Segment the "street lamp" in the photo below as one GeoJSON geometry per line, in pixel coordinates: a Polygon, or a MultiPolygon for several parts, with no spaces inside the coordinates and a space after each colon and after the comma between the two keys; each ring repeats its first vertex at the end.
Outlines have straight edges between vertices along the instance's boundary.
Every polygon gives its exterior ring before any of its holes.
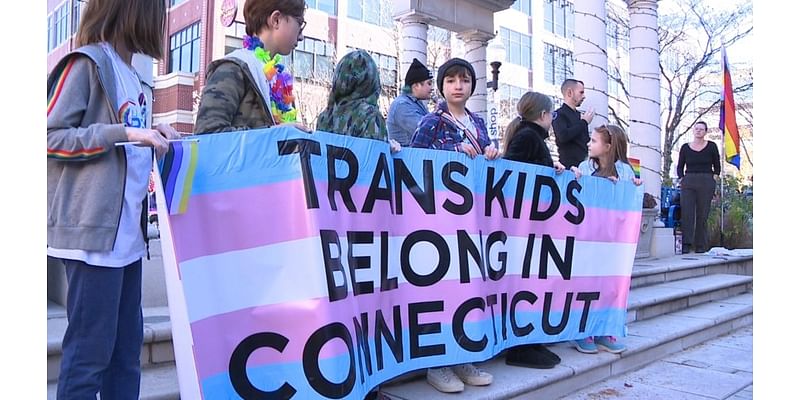
{"type": "Polygon", "coordinates": [[[499,69],[506,56],[506,50],[500,37],[496,35],[488,44],[486,54],[492,68],[492,81],[487,82],[487,88],[492,90],[489,96],[488,108],[489,132],[489,137],[496,148],[500,149],[500,140],[501,138],[499,124],[499,108],[497,102],[497,93],[499,85],[499,69]]]}
{"type": "Polygon", "coordinates": [[[489,43],[487,47],[487,58],[490,62],[492,69],[492,81],[487,82],[487,88],[497,91],[498,89],[499,69],[506,56],[506,50],[501,38],[496,35],[489,43]]]}

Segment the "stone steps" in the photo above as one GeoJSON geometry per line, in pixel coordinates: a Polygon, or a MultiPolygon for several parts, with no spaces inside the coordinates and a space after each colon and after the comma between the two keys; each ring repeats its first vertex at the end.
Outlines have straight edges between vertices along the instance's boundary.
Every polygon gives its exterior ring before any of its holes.
{"type": "MultiPolygon", "coordinates": [[[[588,385],[648,363],[690,346],[748,324],[752,319],[752,258],[716,257],[701,255],[672,256],[667,260],[636,260],[632,274],[628,313],[628,337],[623,339],[629,349],[620,356],[608,354],[584,355],[563,342],[550,347],[562,357],[562,363],[550,371],[506,366],[501,355],[483,364],[495,375],[496,383],[485,388],[469,388],[463,394],[473,393],[465,398],[503,399],[518,396],[536,396],[540,398],[556,398],[588,385]]],[[[142,399],[179,398],[178,393],[168,307],[145,307],[145,341],[142,351],[142,399]]],[[[48,394],[52,386],[53,398],[61,355],[61,339],[67,324],[63,308],[51,302],[48,306],[48,394]]],[[[424,370],[404,375],[385,385],[387,392],[397,399],[444,398],[424,381],[424,370]]]]}
{"type": "MultiPolygon", "coordinates": [[[[492,385],[484,387],[468,387],[458,395],[458,399],[479,400],[518,399],[555,399],[622,373],[637,369],[647,364],[752,323],[752,294],[748,293],[738,296],[698,305],[645,320],[633,322],[628,325],[628,336],[622,339],[629,349],[619,355],[603,352],[596,354],[583,354],[576,351],[569,343],[559,343],[548,347],[563,360],[560,364],[550,370],[539,370],[505,365],[502,354],[480,365],[494,375],[495,380],[492,385]]],[[[428,385],[421,372],[382,386],[382,392],[395,400],[425,399],[429,400],[452,399],[454,395],[441,393],[428,385]]]]}

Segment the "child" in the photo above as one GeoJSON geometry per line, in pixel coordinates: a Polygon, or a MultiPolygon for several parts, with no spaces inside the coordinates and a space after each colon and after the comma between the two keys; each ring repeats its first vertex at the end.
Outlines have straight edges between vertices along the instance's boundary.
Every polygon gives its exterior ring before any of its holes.
{"type": "Polygon", "coordinates": [[[280,55],[289,55],[303,37],[305,4],[304,0],[247,0],[243,10],[246,34],[243,48],[235,51],[223,58],[212,62],[208,67],[206,84],[203,90],[194,129],[194,133],[207,133],[233,131],[267,127],[279,124],[290,124],[307,131],[306,127],[296,122],[296,112],[292,90],[292,78],[280,62],[280,55]]]}
{"type": "Polygon", "coordinates": [[[428,148],[462,152],[473,158],[480,153],[490,160],[496,159],[500,154],[488,138],[488,131],[483,119],[466,108],[466,103],[474,91],[476,79],[474,70],[471,64],[465,60],[458,58],[453,58],[444,63],[438,70],[437,79],[437,87],[445,100],[437,106],[437,110],[425,116],[420,122],[411,140],[411,147],[428,148]]]}
{"type": "MultiPolygon", "coordinates": [[[[628,139],[623,129],[615,125],[603,125],[594,129],[588,145],[588,151],[589,159],[581,162],[579,166],[570,168],[578,177],[585,175],[604,177],[615,183],[621,180],[629,180],[638,186],[642,184],[642,180],[636,177],[627,157],[627,149],[628,139]]],[[[625,346],[617,341],[614,336],[596,336],[575,341],[577,350],[584,353],[598,353],[598,348],[614,353],[620,353],[626,350],[625,346]]]]}
{"type": "Polygon", "coordinates": [[[520,99],[517,106],[518,116],[509,123],[504,136],[505,159],[552,167],[560,172],[566,168],[558,161],[554,162],[545,141],[549,135],[549,131],[553,120],[552,115],[552,102],[549,97],[537,92],[527,92],[520,99]]]}
{"type": "MultiPolygon", "coordinates": [[[[488,132],[484,120],[466,109],[466,102],[474,91],[476,78],[475,72],[471,64],[459,57],[446,61],[439,69],[437,76],[437,86],[446,101],[439,104],[436,111],[423,117],[411,140],[411,147],[439,149],[466,153],[471,159],[480,153],[490,160],[496,159],[499,153],[488,138],[488,132]]],[[[468,363],[448,367],[427,369],[427,382],[441,392],[451,393],[464,391],[464,383],[475,386],[483,386],[491,384],[493,378],[491,374],[468,363]]]]}
{"type": "Polygon", "coordinates": [[[146,248],[147,188],[154,150],[160,158],[168,148],[167,140],[180,137],[168,124],[149,129],[152,92],[141,80],[131,65],[132,53],[142,53],[161,59],[166,15],[164,0],[89,0],[80,21],[76,41],[79,48],[60,60],[48,78],[47,145],[47,199],[48,205],[47,254],[65,265],[68,284],[66,305],[68,324],[62,343],[63,354],[57,389],[57,399],[94,399],[99,391],[101,398],[139,399],[140,355],[143,339],[141,300],[142,257],[146,248]],[[139,142],[140,146],[114,144],[127,141],[139,142]]]}
{"type": "MultiPolygon", "coordinates": [[[[553,119],[552,114],[553,103],[548,96],[535,92],[527,92],[520,99],[517,105],[517,116],[509,123],[504,136],[504,158],[512,160],[555,168],[557,174],[562,172],[566,169],[559,161],[553,162],[552,157],[545,141],[548,136],[553,119]]],[[[560,357],[546,348],[544,344],[527,344],[513,347],[509,349],[506,355],[506,363],[510,365],[541,369],[549,369],[560,363],[560,357]]]]}

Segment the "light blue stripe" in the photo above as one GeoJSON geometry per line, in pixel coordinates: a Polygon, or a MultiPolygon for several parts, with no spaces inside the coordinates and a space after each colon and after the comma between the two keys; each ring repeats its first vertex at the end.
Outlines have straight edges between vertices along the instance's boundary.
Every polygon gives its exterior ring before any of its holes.
{"type": "MultiPolygon", "coordinates": [[[[524,338],[516,338],[508,327],[509,340],[494,344],[491,331],[495,329],[500,340],[499,317],[494,325],[491,319],[464,324],[467,337],[477,340],[486,332],[490,343],[482,352],[476,353],[464,351],[453,338],[451,325],[442,324],[442,333],[420,336],[420,346],[444,343],[448,352],[447,355],[410,359],[409,338],[407,328],[403,332],[403,364],[397,364],[389,348],[384,344],[384,369],[378,372],[373,349],[372,354],[373,375],[365,377],[362,385],[357,351],[354,346],[356,353],[356,386],[346,399],[361,400],[370,389],[404,373],[424,368],[484,361],[513,346],[531,343],[551,343],[576,339],[588,336],[614,335],[622,338],[626,316],[626,309],[609,309],[590,312],[585,333],[578,334],[581,311],[572,311],[567,326],[561,334],[552,336],[546,335],[541,330],[541,312],[518,312],[518,325],[534,322],[535,331],[524,338]]],[[[318,399],[325,398],[315,392],[307,382],[300,362],[265,365],[248,368],[247,374],[253,385],[263,390],[275,390],[284,382],[290,383],[298,392],[292,399],[318,399]]],[[[239,399],[230,382],[229,374],[225,372],[205,379],[201,385],[205,399],[239,399]]],[[[350,367],[349,354],[344,354],[339,356],[319,361],[320,368],[326,378],[333,382],[341,382],[345,380],[350,367]]],[[[554,313],[550,317],[552,322],[556,323],[560,321],[561,313],[554,313]]],[[[374,341],[370,340],[370,348],[375,349],[374,341]]],[[[353,328],[349,325],[351,335],[353,328]]]]}
{"type": "MultiPolygon", "coordinates": [[[[379,152],[387,155],[390,171],[394,173],[392,157],[402,159],[418,183],[422,184],[423,160],[433,160],[434,188],[438,191],[447,191],[441,179],[442,166],[451,161],[458,161],[470,167],[467,178],[455,173],[451,175],[455,180],[472,188],[475,195],[484,195],[489,166],[495,168],[494,182],[498,181],[506,169],[525,172],[527,176],[525,199],[532,198],[534,176],[538,174],[553,177],[561,190],[561,205],[568,204],[566,193],[567,184],[575,177],[570,171],[558,175],[551,168],[505,160],[488,161],[483,158],[469,160],[464,154],[437,150],[406,148],[394,155],[390,154],[388,144],[384,142],[316,131],[312,136],[289,126],[265,129],[205,135],[200,135],[198,164],[193,187],[193,195],[278,183],[301,178],[300,159],[298,155],[278,156],[277,141],[300,138],[311,139],[320,142],[321,156],[311,156],[311,165],[315,179],[321,183],[327,182],[327,144],[346,148],[358,155],[360,173],[356,181],[357,185],[366,187],[370,184],[379,152]]],[[[641,209],[643,186],[637,187],[630,182],[611,183],[608,179],[586,176],[578,181],[584,187],[577,196],[586,207],[636,211],[641,209]]],[[[512,173],[503,189],[507,202],[514,198],[518,177],[518,173],[512,173]]],[[[541,202],[549,202],[552,196],[550,190],[542,190],[541,202]]],[[[347,172],[342,168],[340,178],[347,172]]],[[[337,165],[346,165],[341,161],[337,161],[337,165]]]]}

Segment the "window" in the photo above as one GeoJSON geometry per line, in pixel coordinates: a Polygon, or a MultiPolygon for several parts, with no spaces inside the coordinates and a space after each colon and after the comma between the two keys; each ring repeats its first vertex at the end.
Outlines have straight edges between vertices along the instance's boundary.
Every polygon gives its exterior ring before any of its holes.
{"type": "Polygon", "coordinates": [[[49,52],[52,48],[51,46],[52,40],[51,40],[53,32],[53,25],[52,23],[53,17],[52,15],[47,17],[47,51],[49,52]]]}
{"type": "Polygon", "coordinates": [[[573,76],[573,54],[571,51],[546,43],[544,45],[544,78],[547,83],[560,85],[566,78],[573,76]]]}
{"type": "MultiPolygon", "coordinates": [[[[379,70],[380,76],[380,81],[382,86],[390,87],[394,88],[397,87],[397,79],[398,61],[397,57],[392,56],[366,50],[365,51],[371,55],[379,70]]],[[[358,48],[347,46],[348,52],[351,51],[359,49],[358,48]]]]}
{"type": "Polygon", "coordinates": [[[550,32],[563,37],[572,38],[574,31],[574,8],[572,3],[564,0],[543,0],[544,10],[544,17],[545,29],[550,32]]]}
{"type": "Polygon", "coordinates": [[[186,0],[170,0],[170,6],[173,7],[180,4],[184,2],[186,0]]]}
{"type": "Polygon", "coordinates": [[[74,22],[72,27],[71,34],[76,34],[79,26],[83,10],[85,8],[86,2],[84,1],[75,1],[73,8],[73,18],[74,22]]]}
{"type": "MultiPolygon", "coordinates": [[[[314,8],[332,15],[336,15],[336,8],[337,4],[336,0],[306,0],[306,3],[309,8],[314,8]]],[[[349,0],[352,2],[353,0],[349,0]]]]}
{"type": "Polygon", "coordinates": [[[524,13],[529,16],[531,15],[531,0],[516,0],[514,4],[513,4],[511,8],[519,11],[524,13]]]}
{"type": "Polygon", "coordinates": [[[169,73],[180,71],[194,73],[199,71],[200,57],[200,23],[197,22],[170,37],[170,48],[169,73]]]}
{"type": "Polygon", "coordinates": [[[388,3],[380,0],[348,0],[348,17],[357,20],[385,27],[392,27],[393,25],[390,6],[389,8],[388,3]]]}
{"type": "Polygon", "coordinates": [[[615,98],[618,99],[620,98],[620,89],[619,84],[616,78],[611,75],[609,75],[608,82],[608,93],[609,97],[615,98]]]}
{"type": "Polygon", "coordinates": [[[508,109],[516,112],[516,106],[520,99],[529,89],[506,84],[500,84],[498,90],[498,96],[497,101],[503,102],[507,102],[509,107],[508,109]]]}
{"type": "Polygon", "coordinates": [[[607,30],[606,34],[607,38],[607,49],[614,49],[623,50],[627,51],[629,44],[627,29],[625,29],[623,25],[612,19],[607,20],[607,30]]]}
{"type": "Polygon", "coordinates": [[[501,27],[500,32],[502,40],[507,52],[507,61],[511,63],[531,69],[532,65],[531,58],[531,36],[505,28],[501,27]]]}
{"type": "Polygon", "coordinates": [[[72,34],[71,29],[68,25],[70,21],[71,11],[69,2],[65,2],[54,11],[52,15],[48,19],[48,51],[55,49],[63,43],[72,34]]]}
{"type": "Polygon", "coordinates": [[[334,66],[333,54],[334,56],[334,48],[333,44],[320,40],[306,37],[303,41],[299,42],[292,54],[283,58],[283,62],[292,72],[294,78],[301,79],[314,79],[331,83],[334,66]]]}

